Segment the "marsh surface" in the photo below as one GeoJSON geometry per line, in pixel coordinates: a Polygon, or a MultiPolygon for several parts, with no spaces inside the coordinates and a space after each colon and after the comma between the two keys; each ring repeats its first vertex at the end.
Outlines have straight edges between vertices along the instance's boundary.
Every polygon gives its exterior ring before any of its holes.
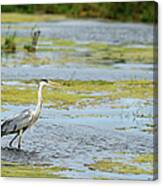
{"type": "MultiPolygon", "coordinates": [[[[114,23],[95,21],[75,20],[68,20],[66,21],[61,21],[42,23],[37,24],[41,30],[42,36],[39,42],[38,49],[35,54],[29,54],[22,49],[23,44],[27,41],[23,37],[30,35],[30,30],[35,23],[2,23],[2,37],[5,35],[6,29],[10,24],[12,30],[16,30],[19,39],[17,52],[14,54],[2,54],[2,119],[15,114],[26,108],[35,108],[37,94],[36,93],[37,88],[33,80],[38,79],[45,78],[62,81],[63,89],[61,90],[48,93],[48,91],[44,92],[45,104],[38,123],[30,129],[24,134],[22,146],[22,151],[7,148],[8,143],[12,136],[7,136],[2,139],[2,158],[3,162],[15,163],[20,166],[34,165],[38,165],[43,168],[49,166],[65,167],[54,174],[61,177],[72,178],[115,179],[130,179],[153,180],[154,166],[153,154],[154,142],[153,134],[156,130],[156,124],[154,120],[158,116],[153,113],[153,105],[155,100],[153,100],[153,71],[156,70],[153,59],[153,55],[151,55],[153,39],[153,30],[152,25],[136,24],[114,23]],[[92,80],[94,81],[95,86],[93,90],[92,80]],[[35,91],[35,95],[34,93],[31,98],[31,91],[35,91]],[[13,97],[18,96],[16,101],[13,97]],[[22,99],[18,99],[21,94],[22,99]],[[146,156],[151,156],[147,160],[146,156]],[[15,95],[11,95],[13,91],[15,95]],[[120,53],[124,55],[117,55],[120,53]],[[45,98],[48,97],[49,101],[45,98]]],[[[5,171],[4,176],[9,176],[5,171]]]]}
{"type": "MultiPolygon", "coordinates": [[[[64,21],[59,21],[43,22],[37,23],[37,27],[41,28],[43,37],[69,39],[74,41],[85,42],[97,41],[100,42],[106,42],[112,44],[152,44],[153,42],[153,25],[126,23],[119,23],[91,20],[62,20],[64,21]]],[[[13,27],[15,28],[13,30],[17,29],[17,35],[24,37],[26,37],[31,34],[30,33],[30,28],[32,28],[36,23],[28,23],[24,22],[26,23],[5,23],[1,25],[5,27],[2,31],[2,36],[6,31],[8,26],[13,27]]]]}

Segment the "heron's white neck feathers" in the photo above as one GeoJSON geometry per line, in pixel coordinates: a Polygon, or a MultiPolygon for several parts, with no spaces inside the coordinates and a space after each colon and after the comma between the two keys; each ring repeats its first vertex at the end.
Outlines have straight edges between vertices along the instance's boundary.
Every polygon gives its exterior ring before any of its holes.
{"type": "Polygon", "coordinates": [[[41,84],[39,85],[38,96],[38,101],[35,111],[35,117],[38,117],[41,111],[43,99],[42,96],[42,90],[44,86],[45,85],[41,84]]]}

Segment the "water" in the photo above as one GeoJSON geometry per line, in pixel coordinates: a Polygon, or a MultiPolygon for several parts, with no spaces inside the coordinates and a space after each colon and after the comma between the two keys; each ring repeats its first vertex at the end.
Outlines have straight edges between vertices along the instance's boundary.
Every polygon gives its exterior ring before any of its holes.
{"type": "MultiPolygon", "coordinates": [[[[136,175],[132,174],[121,174],[90,170],[85,164],[95,163],[95,160],[122,158],[123,162],[129,162],[137,154],[152,153],[154,145],[153,138],[153,134],[143,131],[147,124],[153,123],[153,100],[125,98],[114,101],[107,101],[96,106],[89,106],[83,109],[79,109],[72,106],[68,110],[49,108],[45,105],[39,121],[23,135],[22,151],[18,152],[17,150],[6,148],[12,136],[7,136],[2,139],[2,160],[21,163],[27,163],[31,164],[35,163],[42,164],[47,163],[51,165],[56,165],[74,169],[74,171],[63,171],[58,173],[69,178],[87,178],[102,177],[110,179],[130,179],[151,180],[154,176],[141,174],[136,175]],[[125,152],[125,154],[116,154],[120,152],[125,152]]],[[[54,63],[38,66],[34,66],[30,64],[23,65],[18,63],[24,58],[29,55],[22,51],[18,53],[6,56],[2,56],[2,60],[8,63],[2,67],[2,82],[7,85],[14,86],[22,85],[21,80],[42,79],[40,78],[70,80],[103,80],[107,81],[126,80],[153,80],[153,64],[131,63],[109,63],[91,64],[82,62],[78,63],[71,62],[64,64],[55,63],[55,60],[59,59],[65,52],[54,52],[46,51],[36,52],[36,58],[41,59],[47,57],[54,63]]],[[[98,21],[72,20],[66,20],[68,21],[49,22],[38,23],[38,27],[42,29],[42,37],[55,37],[73,40],[79,43],[98,42],[104,42],[114,44],[125,44],[140,47],[153,43],[153,30],[152,25],[102,22],[98,21]]],[[[13,105],[7,104],[2,107],[8,110],[2,113],[2,118],[6,118],[11,115],[18,113],[24,109],[30,107],[34,110],[34,105],[13,105]]],[[[36,23],[15,23],[10,25],[18,28],[17,35],[22,36],[30,35],[30,30],[23,29],[23,25],[31,27],[36,23]]],[[[2,37],[6,31],[3,27],[9,24],[2,24],[2,37]]],[[[105,95],[105,92],[96,93],[95,91],[94,95],[105,95]]],[[[89,52],[76,47],[79,52],[89,52]]],[[[45,45],[50,43],[44,43],[45,45]]]]}
{"type": "MultiPolygon", "coordinates": [[[[55,46],[49,41],[39,41],[39,45],[38,48],[43,48],[46,50],[38,51],[34,54],[29,54],[24,51],[19,51],[14,54],[7,54],[9,55],[2,54],[2,80],[14,80],[18,79],[21,80],[40,79],[43,77],[49,79],[49,78],[53,79],[94,80],[103,80],[108,81],[138,79],[153,80],[153,64],[132,64],[129,60],[127,63],[119,62],[119,64],[115,63],[115,61],[100,61],[91,63],[87,61],[81,62],[83,57],[91,55],[90,54],[89,48],[85,48],[77,46],[55,46]],[[73,59],[65,63],[59,63],[56,61],[65,55],[77,58],[73,59]],[[51,61],[51,63],[33,67],[32,62],[33,58],[37,61],[51,61]],[[20,65],[20,61],[25,60],[29,61],[24,65],[20,65]],[[74,50],[72,51],[62,51],[62,49],[67,50],[74,50]],[[52,50],[57,48],[57,52],[52,50]],[[50,48],[52,51],[46,51],[50,48]],[[80,63],[76,61],[80,59],[80,63]]],[[[153,26],[145,24],[121,23],[117,23],[88,20],[68,20],[64,21],[41,22],[37,24],[42,33],[41,38],[61,38],[74,41],[78,43],[102,42],[116,45],[121,44],[125,45],[128,47],[134,47],[138,48],[147,46],[153,44],[153,26]]],[[[2,37],[4,36],[9,25],[11,26],[11,32],[16,30],[18,36],[25,37],[30,36],[31,29],[26,29],[26,27],[32,28],[36,23],[2,23],[2,37]]]]}
{"type": "MultiPolygon", "coordinates": [[[[42,33],[42,37],[57,38],[69,39],[72,40],[84,43],[87,42],[95,41],[100,42],[106,42],[112,44],[152,44],[153,42],[153,27],[154,26],[150,25],[135,23],[119,23],[105,22],[89,20],[68,20],[64,21],[59,21],[45,22],[37,23],[38,28],[41,28],[42,33]]],[[[22,28],[17,30],[17,34],[20,36],[25,37],[28,35],[30,36],[30,29],[23,29],[22,30],[23,26],[28,26],[32,28],[36,23],[10,23],[11,28],[14,27],[22,28]]],[[[4,35],[7,30],[8,29],[3,29],[2,32],[2,36],[4,35]]],[[[8,24],[4,23],[2,23],[2,27],[4,26],[8,27],[8,24]]]]}
{"type": "MultiPolygon", "coordinates": [[[[72,178],[84,178],[103,177],[115,179],[118,178],[127,179],[152,179],[152,175],[120,175],[113,173],[109,173],[97,171],[93,172],[86,167],[85,164],[93,163],[95,159],[121,158],[123,158],[123,162],[127,162],[138,153],[152,153],[153,145],[152,134],[145,133],[141,130],[146,127],[146,124],[152,122],[152,115],[153,113],[152,106],[144,106],[144,100],[134,99],[127,100],[122,98],[119,102],[113,103],[107,106],[105,104],[102,106],[90,107],[83,109],[72,108],[68,110],[60,110],[44,107],[40,118],[36,125],[31,128],[24,134],[22,146],[23,150],[21,155],[12,151],[12,153],[6,148],[2,149],[2,160],[9,161],[15,161],[19,163],[24,163],[24,162],[32,164],[34,163],[56,165],[74,169],[74,171],[61,172],[64,176],[72,178]],[[129,107],[124,109],[110,107],[119,103],[124,103],[129,107]],[[150,117],[141,117],[135,116],[145,112],[150,117]],[[121,154],[119,155],[115,152],[126,152],[127,154],[121,154]],[[124,131],[119,129],[124,128],[124,131]],[[32,157],[31,154],[35,154],[32,157]]],[[[5,108],[9,109],[13,115],[28,107],[22,106],[6,105],[5,108]]],[[[6,147],[11,139],[11,135],[2,139],[2,146],[6,147]]],[[[4,118],[8,116],[10,112],[3,112],[2,117],[4,118]]],[[[32,104],[30,107],[35,108],[32,104]]]]}
{"type": "Polygon", "coordinates": [[[72,64],[74,65],[56,65],[58,66],[52,65],[46,65],[35,67],[30,66],[28,65],[12,67],[2,67],[2,80],[15,80],[13,79],[21,80],[40,79],[43,77],[49,79],[78,80],[103,80],[107,81],[124,80],[133,80],[137,79],[138,80],[142,79],[149,80],[153,80],[153,65],[144,65],[144,66],[137,64],[138,65],[126,64],[128,65],[124,64],[118,66],[114,65],[110,68],[102,67],[104,68],[97,68],[93,66],[78,65],[72,64]]]}

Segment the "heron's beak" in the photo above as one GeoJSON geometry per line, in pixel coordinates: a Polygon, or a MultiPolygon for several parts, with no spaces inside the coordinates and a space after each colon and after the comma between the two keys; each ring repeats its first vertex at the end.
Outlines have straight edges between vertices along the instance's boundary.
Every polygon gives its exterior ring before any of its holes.
{"type": "Polygon", "coordinates": [[[61,88],[61,84],[53,81],[49,81],[48,84],[50,87],[55,88],[61,88]]]}

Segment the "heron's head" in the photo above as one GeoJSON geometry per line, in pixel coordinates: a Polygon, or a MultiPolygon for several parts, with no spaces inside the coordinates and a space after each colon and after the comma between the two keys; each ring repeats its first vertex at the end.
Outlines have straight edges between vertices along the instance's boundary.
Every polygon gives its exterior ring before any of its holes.
{"type": "Polygon", "coordinates": [[[49,86],[53,88],[60,88],[61,86],[61,84],[50,80],[45,79],[41,79],[40,83],[38,84],[41,86],[49,86]]]}

